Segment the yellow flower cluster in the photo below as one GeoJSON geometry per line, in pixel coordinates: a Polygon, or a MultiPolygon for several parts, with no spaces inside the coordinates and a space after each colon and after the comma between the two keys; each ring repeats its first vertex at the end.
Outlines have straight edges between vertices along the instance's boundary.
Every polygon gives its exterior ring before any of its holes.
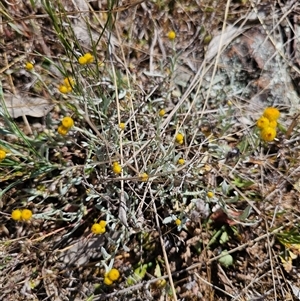
{"type": "Polygon", "coordinates": [[[4,150],[0,149],[0,162],[6,158],[6,152],[4,150]]]}
{"type": "Polygon", "coordinates": [[[75,83],[74,79],[70,77],[66,77],[66,79],[65,77],[62,84],[58,86],[58,89],[61,93],[66,94],[71,92],[73,88],[75,83]]]}
{"type": "Polygon", "coordinates": [[[83,65],[92,63],[94,60],[94,56],[90,53],[85,53],[84,55],[79,57],[78,60],[79,64],[83,65]]]}
{"type": "Polygon", "coordinates": [[[30,220],[33,214],[31,210],[29,209],[22,209],[24,210],[18,209],[14,209],[11,214],[11,218],[16,221],[20,221],[21,220],[26,221],[30,220]]]}
{"type": "Polygon", "coordinates": [[[256,124],[257,126],[260,130],[260,136],[263,141],[269,142],[274,140],[276,136],[277,132],[276,131],[277,124],[277,120],[280,116],[280,114],[279,110],[273,107],[267,107],[264,111],[262,116],[257,120],[256,124]]]}
{"type": "Polygon", "coordinates": [[[74,122],[72,118],[67,116],[62,119],[61,124],[58,128],[57,130],[60,135],[65,136],[68,132],[70,129],[70,128],[74,126],[74,122]]]}
{"type": "Polygon", "coordinates": [[[122,169],[121,165],[117,162],[113,162],[112,169],[115,174],[121,174],[122,170],[122,169]]]}
{"type": "Polygon", "coordinates": [[[184,142],[184,135],[181,133],[177,133],[176,137],[175,135],[175,140],[178,144],[182,145],[184,142]]]}
{"type": "Polygon", "coordinates": [[[91,232],[95,234],[102,234],[106,232],[106,221],[102,220],[98,223],[94,223],[91,228],[91,232]]]}
{"type": "Polygon", "coordinates": [[[115,269],[116,268],[112,268],[109,272],[105,274],[104,279],[104,284],[109,285],[113,284],[113,282],[119,279],[120,275],[120,274],[119,270],[115,269]]]}

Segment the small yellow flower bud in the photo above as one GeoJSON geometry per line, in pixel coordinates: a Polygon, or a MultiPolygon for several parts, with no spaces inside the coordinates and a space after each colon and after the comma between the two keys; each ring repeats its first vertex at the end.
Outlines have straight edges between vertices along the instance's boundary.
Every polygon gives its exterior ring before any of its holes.
{"type": "Polygon", "coordinates": [[[165,114],[166,113],[164,109],[161,109],[158,114],[159,114],[160,117],[163,117],[165,114]]]}
{"type": "Polygon", "coordinates": [[[280,117],[280,113],[279,110],[273,107],[267,107],[264,111],[263,116],[265,117],[270,121],[278,121],[276,120],[280,117]]]}
{"type": "Polygon", "coordinates": [[[171,31],[168,32],[168,36],[169,40],[173,41],[176,37],[176,33],[175,32],[171,30],[171,31]]]}
{"type": "Polygon", "coordinates": [[[113,281],[107,277],[105,277],[103,283],[104,281],[104,284],[109,286],[113,284],[113,281]]]}
{"type": "Polygon", "coordinates": [[[118,270],[114,268],[112,268],[107,274],[105,277],[108,277],[111,281],[115,281],[119,279],[120,275],[120,274],[119,270],[118,270]]]}
{"type": "Polygon", "coordinates": [[[142,182],[147,182],[149,178],[149,175],[146,173],[142,173],[139,177],[142,182]]]}
{"type": "Polygon", "coordinates": [[[69,129],[64,127],[63,125],[60,125],[57,130],[60,135],[64,136],[68,133],[69,129]]]}
{"type": "Polygon", "coordinates": [[[113,172],[116,174],[120,174],[122,172],[122,168],[120,164],[118,162],[114,162],[112,168],[113,172]]]}
{"type": "Polygon", "coordinates": [[[78,63],[81,65],[83,65],[87,64],[87,60],[86,57],[82,56],[78,58],[78,63]]]}
{"type": "Polygon", "coordinates": [[[32,63],[28,62],[26,62],[25,67],[25,68],[27,71],[31,71],[34,67],[34,65],[32,63]]]}
{"type": "Polygon", "coordinates": [[[270,123],[269,119],[263,116],[262,116],[257,120],[256,124],[258,128],[262,129],[269,126],[269,122],[270,123]]]}
{"type": "Polygon", "coordinates": [[[207,193],[207,197],[210,198],[214,197],[214,193],[212,191],[208,191],[207,193]]]}
{"type": "Polygon", "coordinates": [[[73,119],[70,117],[67,116],[63,118],[61,124],[62,122],[62,126],[67,129],[71,129],[69,128],[73,127],[74,123],[73,119]]]}
{"type": "Polygon", "coordinates": [[[0,161],[4,160],[6,157],[6,152],[5,151],[0,149],[0,161]]]}
{"type": "Polygon", "coordinates": [[[180,133],[177,133],[176,137],[175,135],[175,141],[179,144],[183,144],[184,140],[184,135],[180,133]]]}
{"type": "Polygon", "coordinates": [[[106,223],[107,225],[106,221],[102,220],[100,220],[99,225],[104,228],[105,226],[106,228],[106,223]]]}
{"type": "Polygon", "coordinates": [[[21,220],[22,212],[20,209],[16,209],[14,210],[13,210],[11,214],[11,218],[16,221],[17,221],[21,220]]]}
{"type": "Polygon", "coordinates": [[[260,134],[261,139],[267,142],[269,142],[273,141],[276,136],[277,132],[276,134],[276,129],[275,129],[271,127],[267,127],[263,129],[262,130],[260,134]]]}
{"type": "Polygon", "coordinates": [[[29,209],[23,209],[21,213],[21,219],[25,221],[26,221],[30,220],[33,214],[31,210],[29,209]]]}
{"type": "Polygon", "coordinates": [[[69,87],[68,87],[64,85],[60,85],[59,84],[58,89],[61,93],[66,94],[70,92],[71,92],[69,87]]]}
{"type": "Polygon", "coordinates": [[[87,65],[88,63],[92,63],[94,60],[94,56],[90,53],[86,53],[85,55],[84,53],[84,57],[86,60],[87,65]]]}
{"type": "Polygon", "coordinates": [[[120,124],[119,122],[119,128],[122,130],[124,130],[126,126],[125,123],[121,122],[120,124]]]}
{"type": "Polygon", "coordinates": [[[106,229],[105,230],[105,225],[104,227],[97,223],[93,224],[91,228],[91,232],[95,234],[101,234],[105,233],[106,229]]]}
{"type": "Polygon", "coordinates": [[[186,162],[185,161],[183,158],[180,158],[177,162],[177,164],[182,165],[186,162]]]}
{"type": "Polygon", "coordinates": [[[180,226],[182,222],[181,221],[180,219],[176,219],[175,222],[176,225],[179,226],[180,226]]]}

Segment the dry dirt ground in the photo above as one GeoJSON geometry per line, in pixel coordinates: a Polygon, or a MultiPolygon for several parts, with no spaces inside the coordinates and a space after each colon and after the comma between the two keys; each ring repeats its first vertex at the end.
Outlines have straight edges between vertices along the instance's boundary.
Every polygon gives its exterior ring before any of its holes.
{"type": "Polygon", "coordinates": [[[213,300],[300,300],[300,268],[299,197],[300,193],[299,134],[298,120],[300,100],[300,6],[298,1],[216,1],[204,0],[172,1],[88,1],[81,0],[29,1],[5,0],[0,3],[0,72],[2,102],[0,139],[2,147],[12,146],[16,150],[0,163],[0,218],[1,230],[0,253],[0,300],[213,300]],[[281,112],[277,138],[269,143],[261,142],[255,129],[256,120],[267,106],[276,106],[281,112]],[[97,57],[97,72],[75,70],[70,58],[89,51],[97,57]],[[67,139],[54,136],[60,118],[71,111],[77,126],[67,139]],[[72,95],[63,95],[56,89],[66,71],[84,84],[72,95]],[[109,162],[118,152],[123,156],[127,173],[117,178],[108,170],[109,162]],[[28,207],[34,212],[34,218],[28,222],[14,222],[10,216],[12,209],[28,207]],[[110,286],[103,284],[105,268],[110,263],[121,272],[121,278],[110,286]],[[99,218],[109,221],[106,234],[98,236],[92,234],[89,227],[99,218]],[[122,144],[118,140],[119,130],[113,130],[120,117],[127,121],[122,144]],[[186,135],[184,145],[166,146],[173,143],[179,125],[186,135]],[[138,180],[136,170],[143,164],[151,178],[145,183],[138,180]],[[30,72],[23,68],[27,61],[34,62],[35,72],[30,72]],[[91,100],[86,107],[84,91],[93,91],[91,100]],[[187,164],[176,168],[176,161],[183,156],[187,164]],[[167,113],[161,120],[157,113],[162,107],[167,113]],[[174,40],[167,38],[171,30],[177,34],[174,40]],[[99,98],[104,99],[100,106],[97,102],[99,98]],[[116,96],[116,85],[121,93],[116,96]]]}

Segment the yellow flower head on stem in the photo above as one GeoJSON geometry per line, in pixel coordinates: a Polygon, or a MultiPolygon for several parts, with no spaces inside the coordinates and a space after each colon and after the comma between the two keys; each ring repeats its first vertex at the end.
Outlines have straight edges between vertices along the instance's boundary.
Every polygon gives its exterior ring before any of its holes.
{"type": "Polygon", "coordinates": [[[93,62],[94,60],[94,56],[90,53],[86,53],[85,52],[84,57],[86,60],[87,65],[88,64],[93,62]]]}
{"type": "Polygon", "coordinates": [[[13,210],[11,214],[11,218],[16,221],[17,221],[21,220],[22,212],[20,209],[16,209],[14,210],[13,210]]]}
{"type": "Polygon", "coordinates": [[[67,116],[63,118],[61,124],[62,122],[62,126],[68,129],[69,129],[74,126],[74,122],[72,118],[67,116]]]}
{"type": "Polygon", "coordinates": [[[25,68],[27,71],[31,71],[34,67],[34,65],[30,62],[26,62],[25,67],[25,68]]]}
{"type": "Polygon", "coordinates": [[[161,109],[158,114],[159,114],[160,117],[163,117],[165,114],[166,113],[164,109],[161,109]]]}
{"type": "Polygon", "coordinates": [[[175,31],[171,30],[170,32],[169,30],[167,37],[168,35],[168,39],[172,41],[176,38],[176,34],[175,31]]]}
{"type": "Polygon", "coordinates": [[[111,281],[115,281],[119,279],[120,275],[120,274],[119,270],[118,270],[114,268],[113,268],[104,276],[110,279],[111,281]]]}
{"type": "Polygon", "coordinates": [[[105,285],[109,286],[113,284],[113,281],[107,277],[105,277],[103,282],[104,282],[105,285]]]}
{"type": "Polygon", "coordinates": [[[78,58],[78,62],[80,65],[84,65],[87,64],[87,59],[83,56],[82,56],[78,58]]]}
{"type": "Polygon", "coordinates": [[[273,107],[267,107],[264,111],[263,116],[267,118],[270,121],[278,121],[276,120],[280,117],[280,113],[278,109],[273,107]]]}
{"type": "Polygon", "coordinates": [[[72,88],[75,84],[75,80],[71,77],[65,77],[63,81],[65,86],[72,90],[72,88]]]}
{"type": "Polygon", "coordinates": [[[180,226],[182,222],[181,221],[180,219],[176,219],[175,222],[176,225],[179,226],[180,226]]]}
{"type": "Polygon", "coordinates": [[[100,220],[99,225],[104,228],[105,226],[106,228],[106,223],[107,225],[106,221],[102,220],[100,220]]]}
{"type": "Polygon", "coordinates": [[[179,144],[183,144],[184,140],[184,135],[181,133],[177,133],[177,135],[175,137],[175,141],[179,144]]]}
{"type": "Polygon", "coordinates": [[[276,136],[277,132],[276,134],[276,129],[275,129],[271,127],[265,127],[267,128],[263,128],[260,134],[261,139],[267,142],[269,142],[273,141],[276,136]]]}
{"type": "Polygon", "coordinates": [[[177,164],[182,165],[186,162],[185,161],[183,158],[180,158],[177,162],[177,164]]]}
{"type": "Polygon", "coordinates": [[[147,182],[149,178],[149,175],[146,173],[142,173],[142,175],[141,173],[139,177],[142,182],[147,182]]]}
{"type": "Polygon", "coordinates": [[[25,221],[26,221],[30,220],[33,214],[31,210],[29,209],[23,209],[21,213],[21,219],[25,221]]]}
{"type": "Polygon", "coordinates": [[[69,129],[64,127],[63,125],[60,125],[57,130],[57,131],[60,135],[64,136],[68,133],[69,129]]]}
{"type": "Polygon", "coordinates": [[[262,116],[257,120],[256,124],[258,128],[262,129],[269,126],[269,122],[270,123],[269,119],[263,116],[262,116]]]}
{"type": "Polygon", "coordinates": [[[119,128],[122,130],[124,130],[126,126],[125,123],[121,122],[120,124],[119,122],[119,128]]]}
{"type": "Polygon", "coordinates": [[[70,91],[70,88],[65,85],[60,85],[59,84],[58,89],[61,93],[66,94],[70,92],[73,90],[70,91]]]}
{"type": "Polygon", "coordinates": [[[104,227],[99,224],[100,223],[96,223],[94,224],[93,224],[91,228],[91,232],[95,234],[102,234],[106,232],[105,225],[104,227]]]}
{"type": "Polygon", "coordinates": [[[277,121],[273,120],[269,122],[269,126],[273,128],[276,128],[277,126],[277,121]]]}
{"type": "Polygon", "coordinates": [[[122,168],[120,164],[118,162],[114,162],[112,168],[113,172],[116,174],[120,174],[122,172],[122,168]]]}
{"type": "Polygon", "coordinates": [[[0,161],[4,160],[6,157],[6,152],[4,150],[0,149],[0,161]]]}
{"type": "Polygon", "coordinates": [[[212,198],[214,195],[215,194],[211,191],[209,191],[208,190],[207,195],[208,198],[212,198]]]}

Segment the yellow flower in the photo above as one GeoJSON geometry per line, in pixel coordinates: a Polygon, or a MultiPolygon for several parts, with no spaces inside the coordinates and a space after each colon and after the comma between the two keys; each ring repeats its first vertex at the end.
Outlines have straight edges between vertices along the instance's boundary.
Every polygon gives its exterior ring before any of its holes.
{"type": "Polygon", "coordinates": [[[93,232],[95,234],[101,234],[105,233],[105,230],[106,232],[105,226],[103,226],[98,223],[94,223],[91,228],[91,232],[93,232]]]}
{"type": "Polygon", "coordinates": [[[0,149],[0,161],[4,160],[6,157],[6,152],[5,151],[0,149]]]}
{"type": "Polygon", "coordinates": [[[258,128],[262,129],[269,126],[269,122],[270,123],[269,119],[263,116],[262,116],[257,120],[256,124],[258,128]]]}
{"type": "Polygon", "coordinates": [[[184,140],[184,135],[180,133],[177,133],[176,137],[175,135],[175,141],[179,144],[183,144],[184,140]]]}
{"type": "Polygon", "coordinates": [[[170,41],[171,39],[171,41],[175,39],[176,37],[176,33],[175,32],[171,30],[171,31],[168,32],[168,37],[170,41]]]}
{"type": "Polygon", "coordinates": [[[208,198],[212,198],[214,195],[215,194],[211,191],[209,191],[208,193],[207,191],[207,196],[208,198]]]}
{"type": "Polygon", "coordinates": [[[20,220],[22,215],[22,211],[20,209],[17,209],[13,210],[11,214],[11,218],[16,221],[19,221],[20,220]]]}
{"type": "Polygon", "coordinates": [[[149,175],[146,173],[142,173],[139,177],[142,182],[147,182],[149,178],[149,175]]]}
{"type": "Polygon", "coordinates": [[[34,65],[32,63],[28,62],[26,62],[25,67],[25,68],[27,71],[31,71],[34,67],[34,65]]]}
{"type": "Polygon", "coordinates": [[[118,162],[114,162],[112,168],[113,172],[116,174],[120,174],[122,172],[122,168],[120,164],[118,162]]]}
{"type": "Polygon", "coordinates": [[[186,162],[185,161],[183,158],[180,158],[177,162],[177,164],[182,165],[186,162]]]}
{"type": "Polygon", "coordinates": [[[263,116],[267,118],[268,119],[270,120],[268,121],[275,121],[280,117],[280,113],[279,110],[273,107],[267,107],[264,111],[263,116]]]}
{"type": "Polygon", "coordinates": [[[60,85],[59,84],[58,89],[61,93],[66,94],[70,92],[71,92],[69,87],[68,87],[64,85],[60,85]]]}
{"type": "Polygon", "coordinates": [[[124,130],[126,126],[125,123],[121,122],[123,123],[119,123],[119,128],[122,130],[124,130]]]}
{"type": "Polygon", "coordinates": [[[277,126],[277,121],[273,120],[269,122],[269,126],[273,128],[276,128],[277,126]]]}
{"type": "Polygon", "coordinates": [[[106,221],[102,220],[100,220],[99,225],[102,227],[106,227],[106,223],[107,225],[106,221]]]}
{"type": "Polygon", "coordinates": [[[91,53],[87,53],[82,56],[78,58],[78,60],[79,64],[83,65],[91,63],[94,61],[94,57],[91,53]]]}
{"type": "Polygon", "coordinates": [[[267,127],[263,129],[262,130],[260,134],[261,139],[268,142],[273,141],[276,136],[276,129],[275,129],[271,127],[267,127]]]}
{"type": "Polygon", "coordinates": [[[57,130],[60,135],[64,136],[68,133],[69,129],[64,127],[63,125],[60,125],[57,130]]]}
{"type": "Polygon", "coordinates": [[[63,81],[65,86],[70,89],[71,89],[72,92],[72,87],[74,86],[75,82],[75,80],[71,77],[65,77],[63,81]]]}
{"type": "Polygon", "coordinates": [[[92,63],[94,60],[94,56],[90,53],[86,53],[85,55],[84,53],[84,57],[86,60],[87,65],[88,63],[92,63]]]}
{"type": "Polygon", "coordinates": [[[105,279],[106,277],[108,278],[112,281],[115,281],[119,279],[120,275],[120,274],[119,270],[118,270],[114,268],[113,268],[105,275],[105,279]]]}
{"type": "Polygon", "coordinates": [[[166,113],[164,109],[161,109],[158,114],[159,114],[160,117],[163,117],[165,114],[166,113]]]}
{"type": "Polygon", "coordinates": [[[113,281],[107,277],[105,277],[103,283],[104,281],[104,284],[109,286],[109,285],[113,284],[113,281]]]}
{"type": "Polygon", "coordinates": [[[82,56],[78,58],[78,63],[81,65],[87,64],[87,59],[83,56],[82,56]]]}
{"type": "Polygon", "coordinates": [[[30,220],[33,214],[31,210],[29,209],[23,209],[21,213],[21,216],[22,220],[26,221],[30,220]]]}
{"type": "Polygon", "coordinates": [[[181,221],[180,219],[176,219],[175,222],[176,225],[179,226],[180,226],[182,222],[181,221]]]}
{"type": "Polygon", "coordinates": [[[67,116],[63,118],[61,124],[62,122],[62,126],[67,129],[70,129],[74,124],[74,122],[72,118],[67,116]]]}

